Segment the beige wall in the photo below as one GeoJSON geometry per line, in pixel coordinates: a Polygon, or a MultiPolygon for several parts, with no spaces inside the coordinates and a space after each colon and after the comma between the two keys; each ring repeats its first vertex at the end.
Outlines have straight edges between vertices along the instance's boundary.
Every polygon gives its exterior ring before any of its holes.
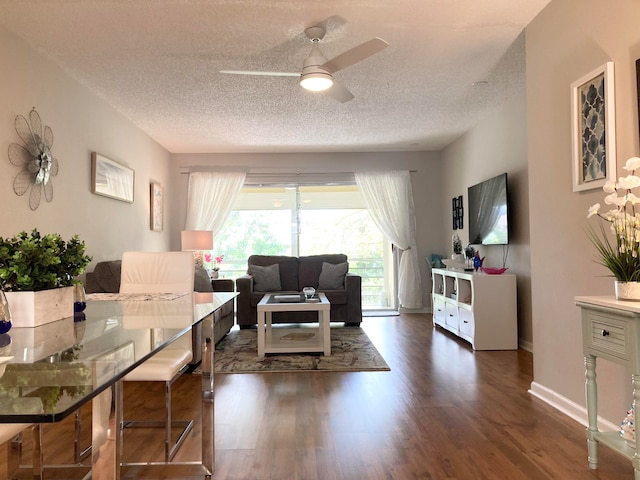
{"type": "Polygon", "coordinates": [[[456,231],[465,246],[468,242],[468,187],[494,176],[507,172],[510,215],[510,244],[508,249],[502,246],[476,246],[488,266],[502,266],[503,255],[507,255],[506,265],[509,273],[517,275],[518,295],[518,333],[520,346],[531,351],[533,335],[531,322],[530,271],[528,209],[528,180],[526,146],[526,100],[524,86],[520,93],[486,117],[483,121],[465,135],[443,150],[442,202],[447,213],[440,226],[442,244],[446,246],[446,255],[452,255],[451,237],[454,232],[451,223],[451,211],[447,209],[452,198],[462,195],[464,207],[464,228],[456,231]]]}
{"type": "MultiPolygon", "coordinates": [[[[416,170],[411,174],[413,195],[416,214],[416,232],[420,270],[423,281],[423,302],[426,308],[430,307],[430,274],[427,270],[426,257],[441,251],[439,226],[442,216],[440,185],[441,165],[439,152],[397,152],[395,153],[349,153],[315,154],[183,154],[172,156],[172,178],[171,187],[175,192],[179,201],[175,203],[172,214],[182,229],[185,223],[188,175],[180,173],[192,167],[211,167],[223,170],[252,171],[267,169],[272,172],[348,172],[378,170],[416,170]]],[[[179,248],[179,229],[172,234],[172,248],[179,248]]]]}
{"type": "MultiPolygon", "coordinates": [[[[9,32],[0,27],[0,62],[2,66],[2,86],[0,93],[0,237],[12,236],[22,230],[29,231],[35,227],[43,233],[58,232],[66,238],[78,233],[86,242],[88,253],[94,257],[94,262],[104,259],[119,258],[124,250],[164,250],[169,248],[169,232],[152,232],[149,227],[149,181],[154,180],[168,186],[169,153],[95,95],[80,85],[49,60],[38,54],[9,32]],[[17,115],[27,116],[32,107],[36,108],[44,124],[51,127],[54,135],[53,154],[59,161],[59,173],[53,180],[54,197],[51,204],[42,199],[37,211],[30,211],[27,196],[19,197],[13,193],[13,179],[20,170],[9,162],[7,154],[9,144],[21,142],[14,129],[14,120],[17,115]],[[96,151],[109,158],[127,165],[135,170],[135,200],[130,204],[92,194],[90,190],[90,153],[96,151]]],[[[165,190],[167,203],[172,203],[173,195],[169,189],[165,190]]],[[[166,221],[170,225],[173,219],[168,214],[166,221]]]]}
{"type": "MultiPolygon", "coordinates": [[[[616,133],[618,174],[622,174],[620,167],[631,156],[638,155],[638,128],[635,77],[635,60],[640,57],[640,31],[637,22],[640,17],[640,2],[633,0],[618,0],[611,2],[600,0],[555,0],[526,28],[527,48],[527,107],[530,207],[534,360],[534,382],[532,389],[575,416],[584,416],[584,369],[581,345],[580,313],[574,302],[575,295],[613,295],[613,283],[606,270],[593,262],[595,252],[584,233],[587,207],[605,198],[601,190],[572,193],[572,179],[570,87],[572,82],[608,61],[615,62],[615,83],[616,133]]],[[[598,372],[600,414],[615,425],[619,424],[631,402],[630,375],[624,369],[600,360],[598,372]]]]}

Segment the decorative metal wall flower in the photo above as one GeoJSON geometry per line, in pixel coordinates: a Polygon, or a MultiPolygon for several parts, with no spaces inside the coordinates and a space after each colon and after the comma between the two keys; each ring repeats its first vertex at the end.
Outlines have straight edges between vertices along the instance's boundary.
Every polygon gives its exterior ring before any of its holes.
{"type": "Polygon", "coordinates": [[[53,133],[49,126],[43,126],[39,115],[34,107],[28,115],[29,121],[22,114],[15,117],[15,130],[24,143],[24,145],[13,143],[9,145],[8,155],[10,162],[14,165],[22,168],[21,172],[15,177],[13,185],[14,191],[19,196],[24,195],[30,188],[29,203],[31,210],[37,210],[43,192],[46,200],[51,203],[53,195],[52,177],[57,175],[59,168],[58,160],[52,156],[51,149],[53,142],[53,133]]]}

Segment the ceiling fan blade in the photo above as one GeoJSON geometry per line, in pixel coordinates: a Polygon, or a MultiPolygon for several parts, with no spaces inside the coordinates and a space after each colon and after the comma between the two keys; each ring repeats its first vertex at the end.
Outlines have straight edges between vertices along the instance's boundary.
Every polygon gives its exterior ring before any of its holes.
{"type": "Polygon", "coordinates": [[[220,73],[227,74],[242,75],[265,76],[278,76],[295,77],[299,77],[301,73],[285,72],[272,72],[250,71],[246,71],[224,70],[220,70],[220,73]]]}
{"type": "Polygon", "coordinates": [[[339,83],[334,80],[333,85],[328,89],[323,92],[342,103],[348,102],[354,98],[354,95],[345,87],[339,83]]]}
{"type": "Polygon", "coordinates": [[[382,50],[389,45],[386,41],[376,37],[337,56],[323,64],[321,67],[331,73],[336,72],[357,63],[382,50]]]}

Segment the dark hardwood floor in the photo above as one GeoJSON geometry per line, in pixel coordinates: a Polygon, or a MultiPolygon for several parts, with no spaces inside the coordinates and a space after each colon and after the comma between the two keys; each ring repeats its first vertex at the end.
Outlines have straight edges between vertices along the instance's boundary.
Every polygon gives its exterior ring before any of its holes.
{"type": "MultiPolygon", "coordinates": [[[[525,351],[474,352],[468,344],[439,329],[433,329],[430,315],[364,318],[362,326],[391,368],[391,372],[226,374],[216,376],[215,424],[216,468],[214,480],[277,480],[531,479],[633,479],[631,463],[604,446],[600,448],[600,470],[588,469],[584,427],[527,393],[532,377],[532,355],[525,351]]],[[[163,388],[140,383],[125,383],[126,417],[156,414],[162,410],[163,388]]],[[[45,428],[45,463],[69,459],[72,425],[68,422],[45,428]]],[[[176,418],[199,414],[199,397],[191,393],[198,388],[199,375],[186,375],[175,385],[174,408],[176,418]]],[[[126,434],[125,453],[161,458],[162,450],[159,432],[126,434]]],[[[197,460],[200,454],[200,431],[197,427],[179,452],[175,460],[197,460]]]]}

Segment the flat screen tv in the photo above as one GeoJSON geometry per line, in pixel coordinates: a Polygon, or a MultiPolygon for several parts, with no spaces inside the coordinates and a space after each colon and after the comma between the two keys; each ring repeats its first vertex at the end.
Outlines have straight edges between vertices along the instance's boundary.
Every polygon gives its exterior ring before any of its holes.
{"type": "Polygon", "coordinates": [[[473,245],[505,245],[509,243],[509,217],[507,187],[507,174],[505,173],[472,186],[468,188],[469,232],[469,243],[473,245]]]}

